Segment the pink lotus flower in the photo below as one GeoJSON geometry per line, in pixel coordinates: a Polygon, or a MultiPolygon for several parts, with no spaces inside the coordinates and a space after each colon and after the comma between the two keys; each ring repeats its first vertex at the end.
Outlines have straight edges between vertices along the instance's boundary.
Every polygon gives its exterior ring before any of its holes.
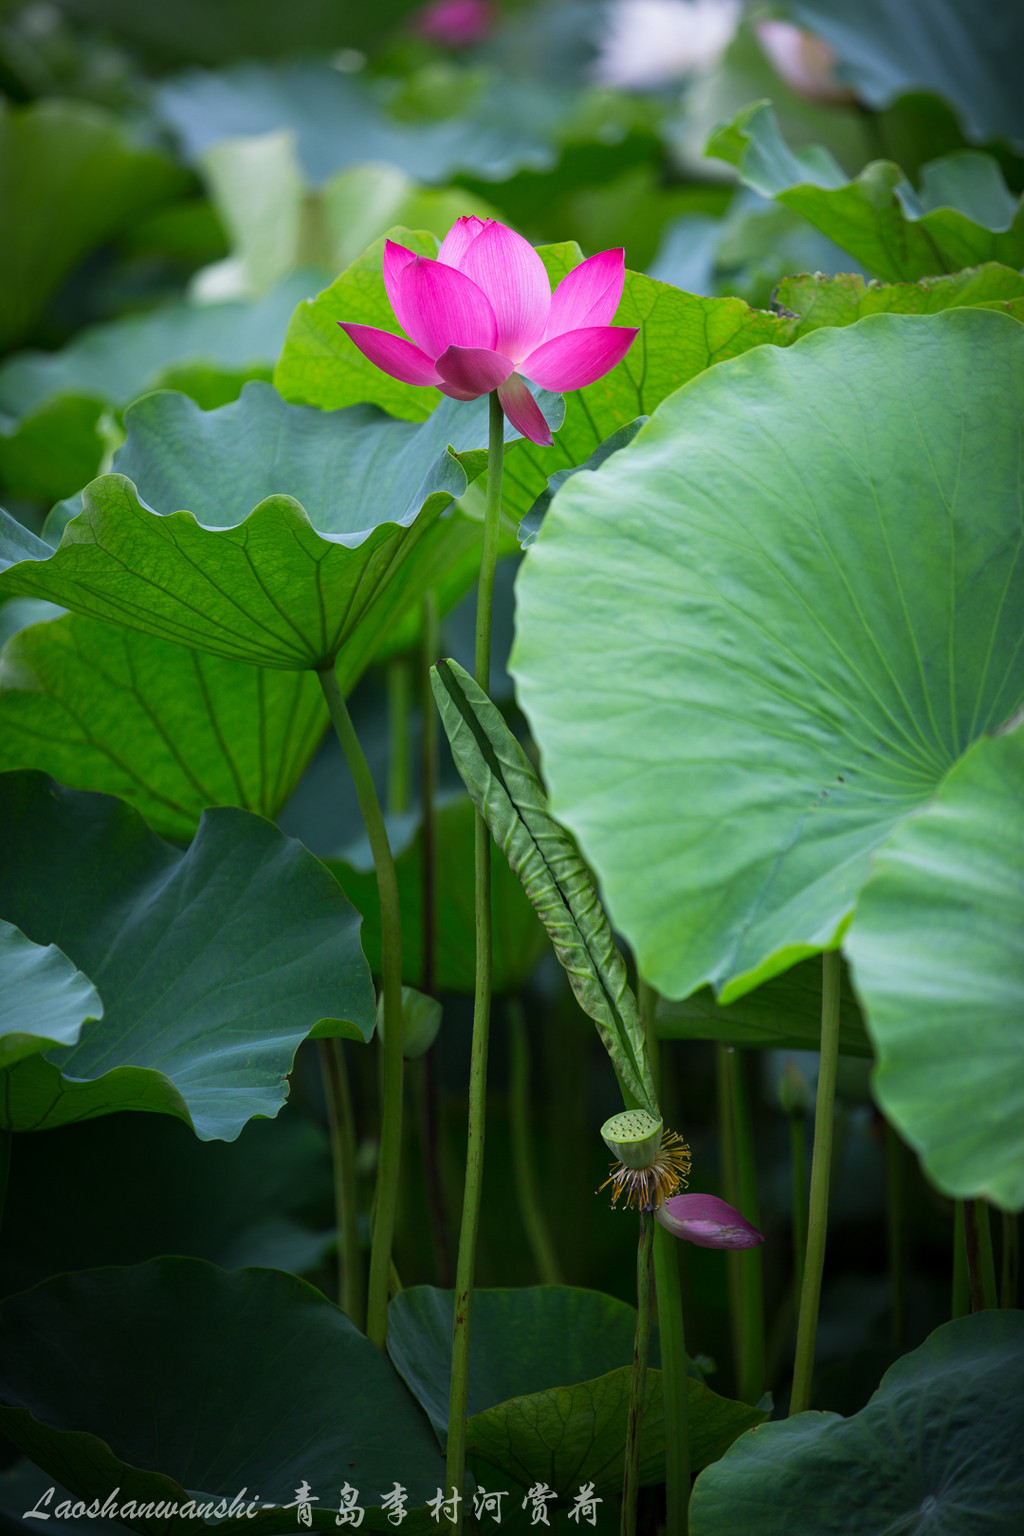
{"type": "Polygon", "coordinates": [[[494,29],[499,16],[489,0],[434,0],[415,13],[412,23],[414,32],[444,47],[455,48],[469,47],[483,40],[494,29]]]}
{"type": "Polygon", "coordinates": [[[447,233],[436,260],[419,256],[389,239],[383,257],[384,283],[397,319],[411,340],[366,325],[338,322],[358,348],[381,370],[409,384],[433,385],[452,398],[469,401],[496,389],[504,414],[517,430],[537,444],[551,445],[551,432],[523,377],[557,393],[577,389],[598,380],[621,360],[637,335],[637,329],[610,325],[621,296],[624,279],[623,249],[595,254],[566,275],[552,294],[545,267],[532,245],[498,221],[463,216],[447,233]]]}
{"type": "Polygon", "coordinates": [[[756,1246],[764,1241],[763,1235],[734,1208],[719,1197],[698,1193],[686,1193],[668,1198],[654,1211],[655,1219],[675,1236],[703,1247],[730,1249],[740,1249],[756,1246]]]}

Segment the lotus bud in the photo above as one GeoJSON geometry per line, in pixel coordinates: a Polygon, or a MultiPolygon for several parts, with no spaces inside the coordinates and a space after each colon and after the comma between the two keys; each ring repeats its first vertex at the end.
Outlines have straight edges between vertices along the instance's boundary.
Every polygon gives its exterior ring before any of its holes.
{"type": "Polygon", "coordinates": [[[763,1235],[734,1208],[719,1197],[700,1193],[686,1193],[667,1199],[654,1211],[655,1219],[675,1236],[703,1247],[726,1249],[741,1249],[757,1246],[764,1241],[763,1235]]]}

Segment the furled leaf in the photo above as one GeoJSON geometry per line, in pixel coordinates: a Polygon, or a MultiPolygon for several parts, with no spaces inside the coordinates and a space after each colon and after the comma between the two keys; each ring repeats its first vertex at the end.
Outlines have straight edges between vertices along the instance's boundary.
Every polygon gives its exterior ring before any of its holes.
{"type": "Polygon", "coordinates": [[[766,347],[706,373],[663,405],[633,442],[593,474],[577,476],[559,493],[517,581],[518,631],[511,667],[542,754],[553,812],[575,835],[603,890],[612,920],[633,946],[642,973],[665,997],[684,998],[708,981],[727,1003],[815,950],[837,945],[875,852],[902,820],[926,804],[949,767],[977,736],[1007,721],[1024,695],[1019,500],[1019,417],[1024,405],[1024,331],[1008,317],[982,310],[955,310],[935,316],[878,315],[843,330],[820,330],[786,351],[766,347]]]}
{"type": "Polygon", "coordinates": [[[53,293],[78,262],[120,229],[174,195],[187,180],[165,155],[138,148],[114,116],[88,103],[50,99],[26,108],[3,106],[0,110],[0,224],[6,232],[0,250],[0,349],[6,349],[30,333],[53,293]]]}
{"type": "Polygon", "coordinates": [[[495,706],[467,672],[455,662],[443,661],[430,671],[432,687],[457,766],[472,799],[545,926],[579,1004],[594,1022],[622,1083],[638,1105],[660,1118],[636,999],[591,878],[572,841],[548,812],[546,794],[526,755],[495,706]]]}
{"type": "Polygon", "coordinates": [[[88,977],[78,970],[57,947],[34,944],[14,925],[0,920],[0,1069],[49,1046],[76,1044],[83,1024],[102,1017],[103,1003],[88,977]]]}
{"type": "Polygon", "coordinates": [[[1024,1498],[1024,1474],[1019,1453],[1024,1426],[1024,1315],[1015,1311],[984,1311],[946,1324],[889,1369],[868,1405],[848,1420],[831,1413],[803,1413],[748,1433],[697,1479],[691,1509],[692,1536],[731,1536],[755,1518],[758,1536],[877,1536],[877,1532],[915,1531],[934,1536],[960,1536],[967,1529],[1014,1536],[1024,1498]]]}
{"type": "Polygon", "coordinates": [[[2,848],[2,915],[38,944],[56,943],[107,999],[103,1020],[84,1028],[78,1044],[18,1062],[6,1075],[3,1098],[4,1126],[13,1130],[39,1129],[122,1109],[145,1109],[179,1115],[204,1139],[233,1139],[252,1115],[276,1115],[287,1094],[286,1076],[298,1045],[310,1033],[368,1039],[373,1031],[373,989],[359,943],[359,919],[330,875],[308,852],[261,818],[230,807],[206,812],[192,846],[181,852],[157,838],[135,812],[111,797],[63,789],[38,772],[0,775],[0,813],[8,832],[2,848]]]}
{"type": "Polygon", "coordinates": [[[1013,198],[994,159],[977,151],[961,150],[931,163],[923,169],[920,191],[915,192],[900,167],[889,161],[874,161],[852,182],[827,150],[816,146],[793,153],[781,138],[769,103],[757,101],[712,135],[706,152],[737,167],[744,181],[764,197],[775,198],[802,215],[877,277],[903,282],[993,261],[1017,268],[1024,260],[1024,199],[1013,198]]]}
{"type": "MultiPolygon", "coordinates": [[[[434,984],[437,991],[473,994],[475,982],[475,914],[472,875],[475,813],[470,800],[461,796],[439,808],[437,819],[437,919],[434,984]]],[[[547,945],[544,932],[533,909],[499,849],[492,850],[492,988],[500,995],[525,985],[547,945]]],[[[423,981],[423,845],[422,828],[396,859],[402,915],[403,978],[412,985],[423,981]]],[[[371,868],[329,859],[328,865],[355,907],[363,914],[362,943],[372,970],[379,975],[381,962],[379,903],[376,878],[371,868]]]]}
{"type": "Polygon", "coordinates": [[[39,768],[68,786],[116,794],[137,809],[157,833],[182,840],[192,836],[203,809],[216,805],[236,805],[274,819],[290,797],[328,724],[320,686],[310,673],[263,669],[206,655],[125,627],[76,615],[20,630],[0,657],[0,769],[39,768]]]}
{"type": "Polygon", "coordinates": [[[876,855],[846,945],[879,1060],[873,1087],[878,1101],[905,1138],[921,1155],[931,1178],[946,1193],[960,1197],[984,1196],[1011,1210],[1024,1207],[1024,1063],[1021,1051],[1021,1020],[1024,1015],[1024,728],[1019,723],[1010,733],[978,739],[952,767],[929,806],[897,828],[876,855]]]}
{"type": "Polygon", "coordinates": [[[27,551],[31,559],[0,576],[0,587],[61,602],[77,612],[120,623],[231,660],[287,669],[323,666],[341,650],[348,683],[362,669],[392,622],[442,575],[449,558],[458,559],[477,532],[454,523],[426,537],[448,503],[466,489],[467,471],[448,444],[457,436],[474,474],[485,460],[487,402],[448,402],[421,427],[390,420],[370,406],[333,414],[287,405],[267,384],[251,383],[237,402],[205,414],[183,394],[163,393],[141,399],[126,415],[127,439],[115,462],[121,472],[101,477],[83,492],[83,513],[68,524],[57,552],[5,523],[0,555],[14,563],[27,551]]]}
{"type": "MultiPolygon", "coordinates": [[[[669,1039],[705,1039],[745,1047],[817,1050],[820,1044],[822,1005],[822,961],[816,957],[799,963],[780,976],[774,976],[730,1005],[716,1004],[711,988],[702,988],[683,1001],[659,1000],[657,1015],[659,1037],[669,1039]]],[[[870,1058],[873,1052],[847,971],[843,966],[840,993],[839,1050],[845,1054],[870,1058]]]]}
{"type": "MultiPolygon", "coordinates": [[[[595,1490],[607,1495],[621,1491],[632,1369],[625,1365],[597,1379],[517,1397],[471,1417],[467,1426],[467,1450],[525,1485],[541,1481],[567,1497],[585,1483],[594,1483],[595,1490]]],[[[691,1467],[696,1471],[718,1459],[743,1432],[763,1423],[766,1412],[719,1396],[698,1380],[687,1379],[691,1467]]],[[[665,1481],[665,1430],[661,1371],[651,1371],[647,1377],[641,1433],[639,1484],[643,1485],[665,1481]]]]}
{"type": "MultiPolygon", "coordinates": [[[[123,1269],[99,1269],[58,1277],[2,1303],[3,1366],[0,1370],[0,1422],[11,1439],[82,1498],[103,1500],[120,1484],[120,1499],[234,1501],[244,1488],[264,1521],[239,1521],[238,1529],[292,1528],[299,1485],[309,1486],[316,1526],[334,1528],[342,1484],[358,1488],[363,1506],[377,1506],[396,1480],[406,1487],[411,1507],[432,1498],[445,1469],[429,1426],[385,1355],[318,1291],[291,1275],[259,1268],[230,1273],[198,1260],[170,1257],[123,1269]]],[[[388,1530],[386,1521],[367,1518],[362,1529],[388,1530]]]]}

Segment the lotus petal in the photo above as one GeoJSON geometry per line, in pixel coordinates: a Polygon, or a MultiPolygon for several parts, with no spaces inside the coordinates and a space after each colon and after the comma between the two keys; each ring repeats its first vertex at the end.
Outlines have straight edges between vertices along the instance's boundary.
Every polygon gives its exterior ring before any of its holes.
{"type": "MultiPolygon", "coordinates": [[[[497,322],[497,335],[492,345],[516,362],[538,345],[545,333],[551,302],[550,282],[541,259],[529,242],[504,225],[492,221],[474,239],[461,258],[462,269],[489,297],[497,322]]],[[[460,342],[460,338],[452,336],[451,341],[460,342]]]]}
{"type": "Polygon", "coordinates": [[[526,384],[517,373],[512,373],[508,379],[498,387],[498,396],[505,415],[515,428],[530,440],[539,445],[550,446],[553,440],[550,429],[526,384]]]}
{"type": "Polygon", "coordinates": [[[592,326],[564,333],[543,343],[518,366],[523,374],[543,387],[558,392],[578,389],[595,381],[613,368],[625,355],[638,333],[636,328],[601,326],[592,326]]]}
{"type": "Polygon", "coordinates": [[[456,398],[475,398],[496,388],[506,380],[513,371],[513,364],[499,352],[487,349],[451,346],[437,359],[436,370],[446,384],[460,391],[456,398]]]}
{"type": "Polygon", "coordinates": [[[364,355],[376,366],[393,377],[413,385],[438,385],[440,381],[438,372],[430,358],[411,342],[376,328],[353,323],[339,322],[340,326],[364,355]]]}
{"type": "Polygon", "coordinates": [[[437,259],[444,264],[464,271],[463,259],[468,248],[491,221],[483,220],[476,216],[465,216],[458,219],[448,232],[441,244],[437,259]]]}
{"type": "Polygon", "coordinates": [[[417,345],[431,358],[436,358],[450,346],[493,349],[496,345],[497,329],[494,311],[483,290],[462,272],[429,258],[417,257],[402,268],[389,296],[400,324],[417,345]]]}
{"type": "Polygon", "coordinates": [[[757,1246],[764,1241],[763,1235],[734,1208],[719,1197],[700,1193],[686,1193],[668,1198],[654,1212],[656,1220],[675,1236],[703,1247],[726,1249],[740,1249],[757,1246]]]}
{"type": "Polygon", "coordinates": [[[551,339],[566,332],[588,327],[610,325],[622,296],[625,272],[623,247],[598,253],[583,262],[567,274],[557,286],[552,296],[545,339],[551,339]]]}

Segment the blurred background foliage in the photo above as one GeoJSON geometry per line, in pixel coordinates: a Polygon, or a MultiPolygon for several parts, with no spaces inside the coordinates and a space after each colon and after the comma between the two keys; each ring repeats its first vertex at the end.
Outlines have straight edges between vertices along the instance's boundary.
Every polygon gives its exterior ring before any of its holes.
{"type": "MultiPolygon", "coordinates": [[[[784,148],[823,147],[850,181],[871,161],[894,161],[913,199],[936,158],[972,149],[992,157],[995,229],[1024,186],[1023,8],[1009,0],[801,1],[745,8],[736,0],[697,0],[690,6],[567,0],[480,6],[478,26],[446,30],[405,0],[181,0],[163,7],[113,0],[2,0],[0,17],[0,502],[38,533],[51,507],[111,464],[127,406],[155,388],[181,389],[207,410],[236,398],[248,380],[270,381],[292,312],[395,223],[441,235],[461,213],[497,216],[537,243],[576,240],[586,254],[623,244],[627,266],[696,294],[737,296],[766,309],[781,278],[803,272],[874,274],[772,191],[742,183],[733,162],[703,155],[710,131],[754,101],[771,99],[784,148]]],[[[228,1265],[277,1264],[333,1290],[332,1200],[323,1097],[312,1044],[300,1050],[288,1104],[277,1120],[250,1124],[235,1144],[199,1143],[183,1125],[159,1115],[117,1115],[17,1141],[0,1278],[6,1294],[59,1271],[177,1251],[228,1265]]],[[[633,1259],[618,1216],[590,1194],[604,1178],[605,1153],[592,1129],[617,1108],[616,1086],[595,1038],[514,888],[504,902],[479,1284],[533,1284],[538,1269],[513,1217],[513,1079],[526,1073],[537,1177],[562,1280],[631,1298],[633,1259]]],[[[821,1333],[819,1406],[856,1411],[888,1362],[949,1315],[951,1209],[904,1152],[906,1309],[892,1321],[885,1275],[886,1130],[869,1100],[865,1061],[844,1057],[836,1174],[821,1333]]],[[[440,965],[445,1020],[434,1051],[408,1065],[411,1113],[395,1262],[404,1280],[450,1284],[460,1189],[469,1035],[469,910],[453,897],[440,965]],[[424,1221],[417,1119],[438,1103],[446,1236],[424,1221]]],[[[813,1088],[817,1055],[784,1048],[744,1052],[759,1158],[771,1381],[785,1380],[794,1314],[790,1245],[790,1121],[779,1088],[789,1060],[813,1088]]],[[[421,707],[404,654],[369,672],[352,703],[395,825],[397,847],[415,868],[421,707]]],[[[332,867],[354,898],[369,888],[357,811],[336,746],[322,740],[278,819],[332,867]]],[[[663,1045],[666,1116],[694,1146],[694,1188],[718,1189],[714,1044],[679,1037],[669,1020],[663,1045]]],[[[686,1247],[692,1349],[717,1363],[716,1390],[734,1390],[722,1255],[686,1247]]],[[[348,1047],[360,1122],[362,1194],[367,1209],[377,1148],[375,1052],[348,1047]]],[[[452,892],[470,864],[466,812],[450,766],[452,892]]],[[[441,649],[470,662],[472,607],[451,592],[441,649]]],[[[499,573],[497,624],[501,658],[511,642],[514,545],[499,573]]],[[[6,636],[53,613],[16,599],[0,610],[6,636]]],[[[507,675],[496,665],[495,698],[519,724],[507,675]]],[[[850,996],[850,1040],[863,1029],[850,996]]]]}

